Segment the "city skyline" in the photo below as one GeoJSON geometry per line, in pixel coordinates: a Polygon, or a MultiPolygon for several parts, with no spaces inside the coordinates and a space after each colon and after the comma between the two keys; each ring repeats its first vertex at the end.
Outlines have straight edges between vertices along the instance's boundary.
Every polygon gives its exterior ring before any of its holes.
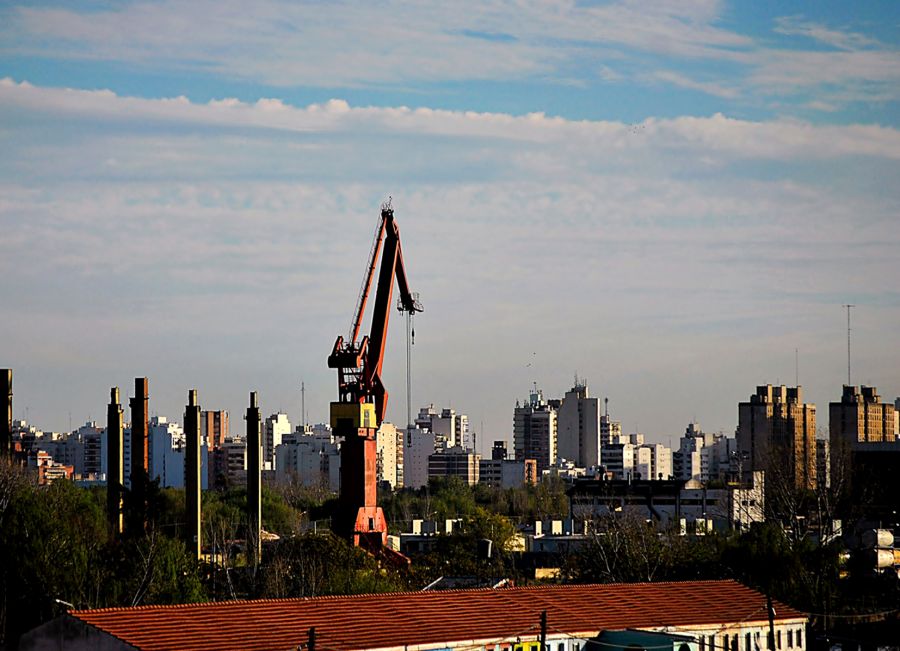
{"type": "MultiPolygon", "coordinates": [[[[795,384],[795,350],[805,398],[823,411],[846,383],[846,315],[842,305],[852,303],[853,384],[873,385],[890,402],[900,394],[900,289],[900,187],[898,6],[890,2],[777,9],[718,2],[524,5],[516,10],[492,2],[445,9],[262,3],[251,13],[234,4],[8,4],[0,9],[0,172],[0,252],[3,364],[15,370],[14,416],[58,432],[103,417],[110,387],[118,385],[127,400],[134,376],[150,377],[150,412],[181,420],[189,389],[197,388],[203,409],[228,409],[238,433],[250,390],[259,391],[262,412],[299,416],[303,380],[310,422],[325,421],[337,384],[325,361],[337,334],[347,332],[380,202],[392,195],[411,285],[426,309],[415,321],[412,412],[431,402],[465,411],[484,451],[496,437],[510,440],[513,406],[537,383],[547,397],[562,397],[578,373],[628,431],[665,444],[696,419],[706,431],[735,431],[738,407],[760,384],[795,384]]],[[[390,420],[400,425],[406,416],[404,323],[394,312],[384,370],[390,420]]]]}

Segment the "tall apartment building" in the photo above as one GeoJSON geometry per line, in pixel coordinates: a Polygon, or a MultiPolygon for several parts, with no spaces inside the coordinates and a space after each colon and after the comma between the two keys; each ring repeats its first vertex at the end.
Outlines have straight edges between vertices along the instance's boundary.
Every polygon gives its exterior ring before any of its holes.
{"type": "Polygon", "coordinates": [[[535,459],[538,476],[546,469],[556,463],[557,457],[557,408],[543,398],[542,391],[536,387],[525,404],[516,403],[513,422],[513,439],[515,460],[535,459]]]}
{"type": "Polygon", "coordinates": [[[386,482],[392,490],[403,486],[403,432],[390,422],[382,422],[376,434],[376,481],[381,482],[386,482]]]}
{"type": "Polygon", "coordinates": [[[673,453],[673,478],[683,481],[692,480],[705,483],[713,479],[726,479],[732,474],[734,461],[737,455],[736,439],[726,437],[720,433],[706,433],[701,430],[698,423],[691,422],[687,427],[684,434],[681,438],[678,450],[673,453]]]}
{"type": "Polygon", "coordinates": [[[458,413],[452,408],[444,408],[438,411],[433,403],[426,407],[422,407],[415,421],[416,428],[434,433],[439,447],[449,448],[457,446],[467,448],[471,445],[468,418],[466,414],[458,413]]]}
{"type": "Polygon", "coordinates": [[[223,445],[226,439],[229,438],[229,417],[228,412],[223,410],[217,411],[211,411],[201,411],[200,423],[201,429],[201,441],[205,439],[209,449],[213,449],[223,445]]]}
{"type": "Polygon", "coordinates": [[[600,425],[601,413],[598,399],[590,397],[587,385],[576,381],[575,386],[565,394],[558,412],[557,427],[557,457],[573,461],[578,467],[589,468],[600,464],[600,448],[601,444],[600,425]]]}
{"type": "Polygon", "coordinates": [[[737,443],[742,465],[743,481],[750,481],[751,471],[764,470],[768,472],[766,479],[767,485],[771,485],[774,478],[781,473],[796,489],[814,489],[816,485],[816,405],[804,403],[802,399],[802,387],[760,385],[747,402],[739,402],[739,423],[737,433],[737,443]]]}
{"type": "Polygon", "coordinates": [[[435,452],[438,447],[436,436],[433,432],[417,427],[407,429],[404,433],[403,456],[404,463],[403,474],[403,486],[411,488],[422,488],[428,484],[429,458],[435,452]]]}
{"type": "Polygon", "coordinates": [[[297,481],[303,485],[314,487],[325,487],[333,491],[340,490],[340,452],[330,427],[322,424],[311,428],[300,426],[293,432],[284,436],[282,442],[275,449],[275,478],[277,482],[297,481]]]}
{"type": "Polygon", "coordinates": [[[282,442],[283,437],[292,433],[292,426],[288,418],[287,414],[279,412],[271,415],[265,420],[262,441],[262,465],[264,470],[276,470],[275,451],[282,442]]]}
{"type": "Polygon", "coordinates": [[[830,402],[829,407],[829,419],[830,441],[835,442],[839,441],[849,445],[851,449],[857,449],[867,443],[890,443],[896,441],[896,409],[894,404],[882,402],[876,387],[844,385],[840,402],[830,402]]]}

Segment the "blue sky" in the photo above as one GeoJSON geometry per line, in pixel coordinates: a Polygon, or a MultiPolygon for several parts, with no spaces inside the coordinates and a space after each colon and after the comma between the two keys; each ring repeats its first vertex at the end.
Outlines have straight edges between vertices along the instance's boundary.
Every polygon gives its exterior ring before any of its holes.
{"type": "MultiPolygon", "coordinates": [[[[259,389],[263,410],[299,414],[299,382],[305,380],[310,418],[325,420],[335,381],[323,362],[336,335],[347,328],[380,201],[393,194],[413,285],[427,309],[418,320],[414,365],[414,407],[432,402],[468,412],[484,443],[509,435],[512,406],[536,381],[548,395],[562,395],[578,372],[628,429],[665,443],[694,418],[706,429],[733,431],[737,405],[759,382],[794,382],[794,349],[800,350],[800,378],[827,428],[827,401],[837,398],[846,375],[844,303],[858,304],[854,317],[854,381],[876,384],[890,400],[900,393],[900,228],[900,111],[900,6],[892,2],[697,2],[280,3],[194,2],[5,3],[0,9],[0,254],[0,299],[12,316],[0,324],[4,363],[16,370],[16,413],[54,430],[102,415],[108,387],[148,374],[156,411],[177,418],[189,388],[198,387],[204,408],[244,409],[247,390],[259,389]]],[[[392,420],[405,420],[402,323],[395,319],[386,367],[392,420]]]]}

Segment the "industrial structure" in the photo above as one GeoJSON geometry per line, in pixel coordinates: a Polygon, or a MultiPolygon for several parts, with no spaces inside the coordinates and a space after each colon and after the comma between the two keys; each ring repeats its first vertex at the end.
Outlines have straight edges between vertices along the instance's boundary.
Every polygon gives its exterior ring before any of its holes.
{"type": "Polygon", "coordinates": [[[185,492],[186,524],[185,541],[190,552],[194,557],[199,559],[201,555],[201,471],[200,408],[197,389],[188,391],[188,403],[185,408],[184,427],[186,438],[186,445],[184,469],[185,475],[185,492]]]}
{"type": "Polygon", "coordinates": [[[131,442],[130,451],[131,457],[130,480],[130,505],[127,510],[126,529],[130,535],[142,535],[146,529],[147,493],[147,486],[149,478],[149,400],[148,377],[135,378],[135,395],[130,400],[131,416],[131,442]]]}
{"type": "Polygon", "coordinates": [[[2,391],[6,401],[6,418],[1,426],[0,435],[0,456],[12,457],[12,400],[13,396],[12,385],[12,369],[0,369],[0,378],[5,386],[2,391]]]}
{"type": "Polygon", "coordinates": [[[338,336],[328,360],[328,367],[338,370],[338,400],[330,405],[330,419],[335,435],[342,437],[340,507],[332,530],[351,541],[374,551],[381,550],[386,542],[387,526],[383,513],[376,500],[376,472],[377,452],[376,433],[385,416],[388,394],[382,382],[381,375],[395,276],[399,286],[400,296],[398,309],[410,315],[423,310],[416,295],[410,292],[403,260],[399,230],[389,201],[382,205],[380,219],[371,249],[366,272],[357,302],[349,337],[338,336]],[[382,254],[369,336],[359,338],[362,318],[369,295],[380,250],[382,254]]]}
{"type": "Polygon", "coordinates": [[[118,386],[110,389],[110,400],[107,413],[107,512],[111,534],[118,535],[123,532],[123,502],[124,480],[124,449],[123,430],[124,422],[123,411],[120,401],[120,394],[118,386]]]}

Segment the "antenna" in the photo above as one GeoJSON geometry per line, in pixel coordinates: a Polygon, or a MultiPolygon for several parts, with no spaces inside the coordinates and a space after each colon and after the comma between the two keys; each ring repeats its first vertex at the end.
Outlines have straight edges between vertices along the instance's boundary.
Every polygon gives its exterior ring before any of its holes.
{"type": "Polygon", "coordinates": [[[305,382],[301,380],[301,421],[304,431],[306,427],[307,423],[305,404],[305,382]]]}
{"type": "Polygon", "coordinates": [[[856,306],[852,304],[844,304],[843,307],[845,307],[847,311],[847,361],[848,381],[848,385],[852,386],[851,373],[851,350],[850,346],[851,342],[850,336],[851,330],[850,324],[851,322],[851,308],[856,306]]]}
{"type": "Polygon", "coordinates": [[[795,347],[795,386],[800,387],[799,380],[799,349],[795,347]]]}

